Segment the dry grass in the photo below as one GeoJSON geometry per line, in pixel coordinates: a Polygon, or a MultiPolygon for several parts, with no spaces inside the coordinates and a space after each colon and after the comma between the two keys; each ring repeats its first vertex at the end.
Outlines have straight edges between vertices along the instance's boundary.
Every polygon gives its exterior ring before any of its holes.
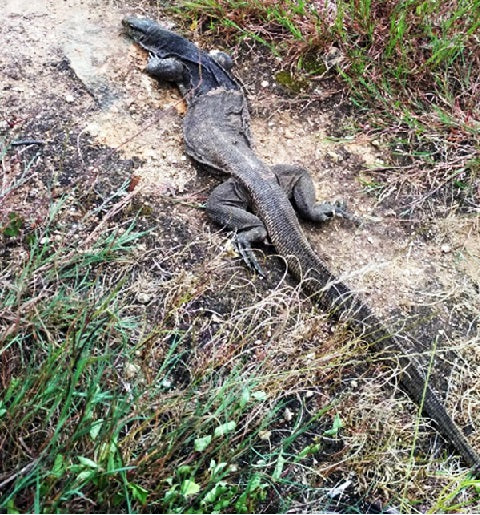
{"type": "Polygon", "coordinates": [[[390,155],[390,163],[373,171],[371,184],[382,198],[393,194],[403,202],[403,215],[431,209],[432,198],[474,213],[478,209],[480,198],[479,167],[479,126],[480,61],[478,53],[478,14],[480,7],[478,0],[422,1],[409,2],[331,1],[306,2],[294,0],[271,1],[195,0],[179,3],[176,12],[193,26],[219,37],[230,46],[239,39],[261,42],[282,59],[282,77],[277,79],[296,92],[306,86],[305,96],[321,87],[325,78],[336,77],[349,89],[352,101],[358,108],[351,126],[338,129],[340,137],[352,131],[361,138],[368,138],[390,155]]]}
{"type": "Polygon", "coordinates": [[[134,224],[145,225],[145,220],[130,218],[136,199],[130,195],[109,205],[102,222],[86,239],[68,244],[68,212],[52,205],[48,219],[38,228],[23,227],[16,236],[2,235],[17,257],[0,273],[2,388],[0,414],[2,466],[0,472],[1,504],[7,511],[143,511],[190,512],[363,510],[393,502],[409,512],[436,502],[440,510],[460,501],[475,506],[474,485],[467,483],[461,467],[432,442],[434,431],[416,417],[417,409],[393,387],[398,371],[392,370],[341,327],[335,326],[301,295],[301,286],[289,287],[281,276],[272,289],[229,262],[227,247],[216,235],[174,250],[158,242],[155,225],[150,233],[135,232],[134,224]],[[198,256],[198,245],[205,254],[198,256]]]}

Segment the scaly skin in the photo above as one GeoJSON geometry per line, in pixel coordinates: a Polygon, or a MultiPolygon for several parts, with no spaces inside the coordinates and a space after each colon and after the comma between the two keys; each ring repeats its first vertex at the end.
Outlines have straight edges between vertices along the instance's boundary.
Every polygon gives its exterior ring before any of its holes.
{"type": "Polygon", "coordinates": [[[413,401],[422,406],[425,414],[434,420],[440,433],[451,443],[476,474],[480,471],[480,457],[471,446],[426,381],[425,375],[400,338],[390,333],[358,295],[354,294],[350,288],[335,278],[311,247],[302,231],[296,214],[288,197],[272,169],[258,158],[251,148],[248,129],[248,116],[244,95],[228,71],[210,65],[211,58],[205,54],[199,58],[196,46],[192,57],[192,49],[183,39],[167,31],[160,31],[157,24],[148,20],[146,24],[150,40],[140,29],[140,37],[135,19],[129,18],[124,21],[125,26],[135,25],[137,33],[127,30],[133,38],[154,53],[156,48],[162,50],[157,54],[161,59],[174,57],[187,71],[188,81],[181,80],[180,88],[186,90],[189,106],[184,122],[184,135],[187,152],[195,160],[231,175],[235,181],[227,191],[234,196],[234,190],[240,189],[239,197],[245,197],[248,206],[256,216],[249,214],[248,223],[227,207],[219,205],[218,198],[209,209],[214,219],[228,226],[250,234],[248,243],[262,240],[267,233],[279,254],[283,256],[291,272],[321,305],[346,322],[376,349],[389,351],[402,368],[401,384],[413,401]],[[204,80],[200,83],[194,81],[202,76],[204,80]],[[181,55],[187,47],[187,56],[181,55]],[[192,67],[202,68],[192,71],[192,67]],[[253,221],[254,227],[247,225],[253,221]]]}

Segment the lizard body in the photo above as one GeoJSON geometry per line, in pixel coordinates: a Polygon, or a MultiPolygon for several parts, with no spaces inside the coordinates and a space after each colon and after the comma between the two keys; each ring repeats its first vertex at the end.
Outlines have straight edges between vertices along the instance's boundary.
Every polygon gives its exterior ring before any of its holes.
{"type": "Polygon", "coordinates": [[[175,82],[186,98],[188,107],[183,126],[187,153],[195,160],[228,174],[232,177],[213,191],[207,204],[207,211],[212,219],[223,226],[237,231],[237,243],[242,255],[249,265],[260,270],[251,249],[252,242],[263,242],[268,236],[278,252],[285,260],[290,271],[319,304],[342,318],[374,348],[389,351],[402,366],[401,384],[413,401],[422,406],[425,414],[434,420],[439,431],[453,446],[475,472],[480,471],[480,458],[426,381],[426,377],[417,361],[399,336],[392,335],[360,297],[332,274],[310,245],[301,228],[294,206],[301,217],[320,222],[339,214],[345,214],[341,206],[315,202],[313,183],[307,171],[297,166],[281,165],[271,167],[258,158],[251,146],[246,100],[239,83],[222,63],[197,48],[194,44],[150,20],[127,18],[123,22],[127,33],[153,55],[146,70],[159,79],[175,82]]]}

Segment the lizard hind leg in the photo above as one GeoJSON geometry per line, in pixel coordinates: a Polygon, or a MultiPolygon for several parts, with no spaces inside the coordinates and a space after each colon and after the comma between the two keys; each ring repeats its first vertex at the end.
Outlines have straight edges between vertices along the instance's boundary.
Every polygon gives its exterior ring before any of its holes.
{"type": "Polygon", "coordinates": [[[284,190],[296,209],[300,216],[304,219],[316,222],[324,222],[336,216],[349,218],[351,216],[346,209],[345,203],[337,201],[333,203],[326,202],[318,203],[315,197],[315,187],[309,172],[304,168],[297,165],[285,165],[274,165],[272,169],[280,185],[284,190]]]}
{"type": "Polygon", "coordinates": [[[267,237],[267,231],[262,221],[254,214],[248,211],[249,203],[248,195],[242,186],[233,179],[229,179],[215,188],[212,192],[207,202],[206,209],[210,218],[227,229],[236,231],[235,243],[238,251],[247,266],[257,272],[259,275],[264,276],[264,273],[255,256],[251,246],[254,242],[264,242],[267,237]]]}

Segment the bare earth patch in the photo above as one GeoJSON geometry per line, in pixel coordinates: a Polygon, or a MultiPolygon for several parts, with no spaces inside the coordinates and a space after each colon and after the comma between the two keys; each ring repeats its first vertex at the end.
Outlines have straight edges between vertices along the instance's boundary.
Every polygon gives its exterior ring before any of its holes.
{"type": "MultiPolygon", "coordinates": [[[[101,206],[123,183],[135,197],[135,205],[153,227],[160,220],[150,247],[142,250],[153,260],[139,260],[132,289],[142,304],[159,292],[152,269],[156,244],[176,251],[194,241],[198,242],[188,259],[199,263],[213,256],[201,250],[203,242],[218,249],[215,263],[229,271],[233,254],[198,206],[219,179],[196,170],[183,151],[182,117],[186,108],[175,88],[158,84],[141,72],[147,57],[120,34],[122,16],[136,12],[126,2],[7,0],[3,13],[0,102],[0,135],[8,141],[23,139],[43,140],[44,146],[11,148],[3,161],[4,184],[18,179],[20,161],[33,160],[29,180],[5,198],[0,214],[16,211],[34,228],[50,200],[67,195],[72,225],[90,208],[101,206]],[[81,192],[78,198],[71,195],[74,186],[81,192]]],[[[436,338],[445,350],[434,365],[434,384],[441,389],[452,416],[460,425],[474,427],[470,442],[479,450],[479,346],[480,236],[478,216],[450,212],[420,220],[401,217],[401,198],[385,207],[372,193],[367,193],[364,184],[370,168],[381,166],[388,157],[380,148],[361,138],[336,141],[328,138],[334,112],[348,101],[339,96],[304,110],[299,103],[288,104],[278,92],[271,77],[259,77],[245,64],[238,70],[249,93],[252,115],[252,131],[259,155],[270,163],[298,163],[311,171],[319,199],[344,199],[362,222],[359,227],[340,219],[321,227],[304,224],[309,239],[334,272],[343,277],[352,288],[362,292],[370,305],[387,320],[408,328],[416,352],[428,352],[436,338]],[[259,79],[264,78],[268,86],[259,86],[259,79]]],[[[351,477],[364,493],[373,485],[373,498],[388,501],[409,478],[428,476],[427,482],[439,491],[446,483],[425,465],[425,469],[403,470],[389,453],[397,445],[409,452],[409,442],[396,442],[392,427],[403,426],[411,436],[417,409],[390,388],[383,389],[390,373],[375,365],[363,372],[361,348],[349,368],[340,366],[337,378],[322,378],[339,388],[347,454],[318,465],[321,475],[343,484],[351,477]],[[384,449],[375,448],[377,435],[384,449]],[[385,457],[385,464],[372,465],[385,457]],[[359,379],[351,371],[363,373],[359,379]]],[[[252,277],[241,266],[236,268],[231,289],[233,297],[247,282],[266,294],[283,279],[281,265],[270,258],[264,267],[273,269],[267,282],[252,277]]],[[[285,341],[281,350],[287,358],[279,366],[287,367],[304,335],[316,342],[315,359],[321,362],[324,328],[311,327],[308,309],[299,324],[304,331],[291,349],[285,341]]],[[[74,227],[76,239],[87,238],[94,225],[86,223],[74,227]]],[[[412,480],[407,494],[425,500],[425,491],[412,480]]],[[[422,448],[434,447],[434,431],[422,431],[422,448]]],[[[226,274],[219,273],[219,304],[232,302],[221,286],[226,274]]],[[[453,458],[444,465],[443,474],[461,469],[453,458]]],[[[335,350],[326,345],[326,356],[335,359],[335,350]]],[[[272,349],[256,350],[268,354],[272,349]]]]}

